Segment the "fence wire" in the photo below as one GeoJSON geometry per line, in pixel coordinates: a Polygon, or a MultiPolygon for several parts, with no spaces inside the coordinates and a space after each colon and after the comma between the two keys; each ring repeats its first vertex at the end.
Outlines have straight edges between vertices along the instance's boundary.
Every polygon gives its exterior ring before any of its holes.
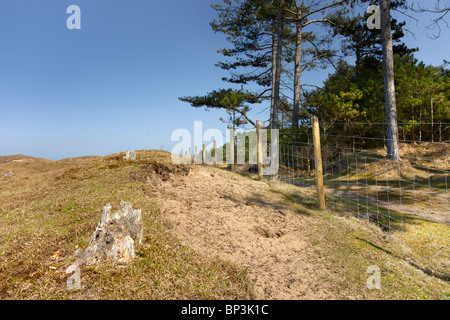
{"type": "MultiPolygon", "coordinates": [[[[331,135],[321,132],[321,150],[323,163],[324,185],[327,208],[337,213],[352,216],[375,224],[394,241],[399,243],[396,247],[399,255],[428,273],[450,279],[450,198],[449,194],[450,144],[445,142],[421,143],[406,141],[401,142],[401,161],[391,161],[386,159],[385,138],[331,135]],[[365,141],[381,141],[381,146],[374,146],[370,149],[364,150],[365,141]],[[355,143],[355,139],[362,140],[355,143]]],[[[277,179],[279,183],[289,184],[315,191],[315,179],[314,156],[311,129],[298,133],[287,132],[281,135],[280,148],[280,168],[277,179]]],[[[316,197],[314,193],[302,193],[302,196],[316,197]]]]}
{"type": "MultiPolygon", "coordinates": [[[[351,128],[349,123],[345,123],[347,133],[339,134],[336,129],[325,125],[320,134],[324,187],[327,208],[337,214],[358,219],[377,227],[389,244],[389,251],[427,273],[450,281],[450,205],[449,184],[450,162],[450,141],[443,139],[444,134],[440,135],[437,141],[422,142],[405,139],[399,140],[401,160],[393,161],[387,159],[386,136],[359,136],[348,132],[356,132],[364,125],[368,127],[385,126],[385,123],[355,123],[355,128],[351,128]]],[[[313,134],[309,124],[301,126],[295,133],[291,130],[280,131],[279,148],[279,169],[277,175],[264,177],[272,183],[293,186],[298,198],[307,203],[313,203],[317,200],[313,134]]],[[[258,174],[258,166],[253,163],[237,165],[237,169],[242,172],[258,174]]],[[[448,123],[443,123],[441,133],[447,134],[448,123]]],[[[383,132],[380,128],[373,132],[383,132]]],[[[251,157],[246,155],[247,163],[251,157]]],[[[189,155],[189,162],[193,161],[189,155]]]]}

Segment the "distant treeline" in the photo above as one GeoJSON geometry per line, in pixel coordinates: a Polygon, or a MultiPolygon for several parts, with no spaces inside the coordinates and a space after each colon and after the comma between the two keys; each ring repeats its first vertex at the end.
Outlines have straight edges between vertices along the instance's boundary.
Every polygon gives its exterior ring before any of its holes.
{"type": "MultiPolygon", "coordinates": [[[[303,102],[304,110],[300,117],[300,127],[295,131],[289,127],[289,118],[284,124],[284,139],[286,143],[293,139],[288,135],[295,135],[298,142],[307,141],[311,131],[309,121],[311,116],[318,116],[321,125],[322,137],[334,144],[353,145],[358,148],[366,148],[382,146],[386,136],[386,132],[384,105],[384,92],[381,61],[373,57],[367,57],[360,60],[358,65],[354,66],[342,61],[337,65],[337,71],[329,76],[322,88],[305,93],[303,102]]],[[[418,62],[411,54],[404,56],[396,56],[395,62],[397,101],[397,112],[400,140],[406,142],[450,142],[450,103],[449,99],[450,85],[448,76],[449,72],[445,64],[439,67],[427,66],[422,62],[418,62]]]]}

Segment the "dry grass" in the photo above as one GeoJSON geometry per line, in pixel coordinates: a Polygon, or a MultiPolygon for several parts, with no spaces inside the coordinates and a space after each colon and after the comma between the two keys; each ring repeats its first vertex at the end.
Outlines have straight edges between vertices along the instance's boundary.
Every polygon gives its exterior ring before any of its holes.
{"type": "MultiPolygon", "coordinates": [[[[122,153],[100,158],[88,158],[81,161],[38,161],[8,162],[0,164],[0,299],[250,299],[254,297],[254,289],[245,270],[216,257],[200,254],[180,242],[171,231],[171,226],[154,202],[157,184],[153,183],[156,179],[169,182],[177,177],[189,174],[190,166],[173,164],[168,153],[163,151],[139,151],[137,161],[125,161],[122,153]],[[137,259],[127,266],[104,265],[96,267],[87,267],[81,270],[82,290],[70,291],[66,289],[66,267],[71,264],[74,248],[86,246],[100,218],[103,205],[110,203],[116,211],[121,200],[131,202],[134,208],[142,209],[144,220],[144,243],[137,251],[137,259]],[[15,176],[4,177],[2,173],[13,171],[15,176]]],[[[340,217],[327,211],[319,212],[315,209],[312,190],[286,186],[280,191],[275,185],[272,190],[281,195],[295,210],[314,222],[304,231],[310,244],[324,251],[322,259],[306,261],[319,269],[327,268],[332,276],[315,285],[330,288],[337,297],[344,299],[448,299],[450,295],[450,284],[427,274],[424,270],[395,252],[396,240],[369,221],[340,217]],[[368,276],[366,270],[369,265],[378,265],[382,270],[382,290],[369,291],[365,284],[368,276]],[[323,259],[333,263],[324,266],[323,259]]],[[[444,232],[438,228],[439,224],[425,224],[436,234],[444,232]]],[[[413,239],[419,237],[419,233],[409,233],[413,239]]],[[[269,208],[273,203],[263,203],[269,208]]]]}
{"type": "Polygon", "coordinates": [[[171,166],[167,152],[138,152],[138,162],[121,160],[122,154],[78,161],[11,162],[0,164],[0,172],[14,171],[15,175],[11,177],[0,176],[0,299],[249,299],[252,293],[244,271],[224,261],[200,256],[190,249],[181,245],[166,229],[158,209],[152,200],[152,185],[145,182],[155,174],[170,179],[172,174],[188,173],[188,167],[171,166]],[[132,202],[134,208],[141,208],[144,215],[144,243],[137,251],[137,258],[132,264],[125,266],[101,266],[94,268],[85,268],[81,270],[82,291],[66,291],[67,276],[64,271],[70,263],[75,248],[86,246],[101,216],[101,210],[107,202],[117,209],[121,200],[132,202]]]}

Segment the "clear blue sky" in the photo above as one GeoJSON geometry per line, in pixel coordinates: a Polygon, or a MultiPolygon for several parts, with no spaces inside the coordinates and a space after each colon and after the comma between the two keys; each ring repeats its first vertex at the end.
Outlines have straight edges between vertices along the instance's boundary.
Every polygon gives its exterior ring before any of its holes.
{"type": "MultiPolygon", "coordinates": [[[[0,155],[19,153],[53,159],[86,155],[104,155],[129,149],[160,148],[170,150],[173,144],[170,140],[172,131],[179,128],[193,129],[194,120],[203,120],[205,129],[214,127],[224,130],[225,126],[218,120],[223,112],[192,108],[186,103],[178,101],[179,96],[204,94],[210,90],[231,86],[220,79],[228,74],[213,65],[222,57],[215,51],[228,45],[225,37],[212,31],[208,23],[216,17],[209,4],[221,1],[195,0],[120,0],[116,1],[96,0],[1,0],[0,8],[0,155]],[[67,7],[73,4],[81,8],[81,30],[67,30],[67,7]]],[[[439,40],[428,40],[423,31],[424,23],[411,22],[411,28],[416,32],[416,40],[408,35],[407,44],[422,49],[416,56],[428,64],[440,64],[450,53],[449,31],[445,28],[439,40]]],[[[327,75],[326,71],[306,75],[308,81],[320,85],[327,75]]],[[[267,118],[254,111],[253,118],[267,118]]]]}

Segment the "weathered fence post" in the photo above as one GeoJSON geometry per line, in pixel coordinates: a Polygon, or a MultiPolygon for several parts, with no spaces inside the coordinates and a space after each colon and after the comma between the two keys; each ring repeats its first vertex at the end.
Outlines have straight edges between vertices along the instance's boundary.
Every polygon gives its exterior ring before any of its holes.
{"type": "Polygon", "coordinates": [[[320,131],[318,118],[314,116],[313,121],[313,138],[314,148],[315,168],[315,172],[317,192],[317,197],[318,205],[320,209],[325,209],[326,205],[325,204],[324,188],[323,179],[323,174],[322,159],[320,141],[320,131]]]}
{"type": "Polygon", "coordinates": [[[198,162],[198,158],[197,160],[198,154],[198,150],[197,146],[195,146],[194,157],[194,164],[197,164],[198,162]]]}
{"type": "Polygon", "coordinates": [[[231,170],[234,171],[236,170],[235,155],[235,143],[234,128],[230,128],[230,156],[231,166],[231,170]]]}
{"type": "Polygon", "coordinates": [[[214,167],[217,167],[217,149],[216,140],[213,141],[214,155],[214,167]]]}
{"type": "Polygon", "coordinates": [[[205,165],[206,159],[205,161],[206,157],[206,148],[205,144],[203,144],[202,159],[202,164],[205,165]]]}
{"type": "Polygon", "coordinates": [[[257,136],[257,159],[258,177],[261,181],[262,180],[264,179],[263,174],[263,151],[262,136],[261,127],[262,129],[261,120],[257,120],[256,124],[257,136]]]}

